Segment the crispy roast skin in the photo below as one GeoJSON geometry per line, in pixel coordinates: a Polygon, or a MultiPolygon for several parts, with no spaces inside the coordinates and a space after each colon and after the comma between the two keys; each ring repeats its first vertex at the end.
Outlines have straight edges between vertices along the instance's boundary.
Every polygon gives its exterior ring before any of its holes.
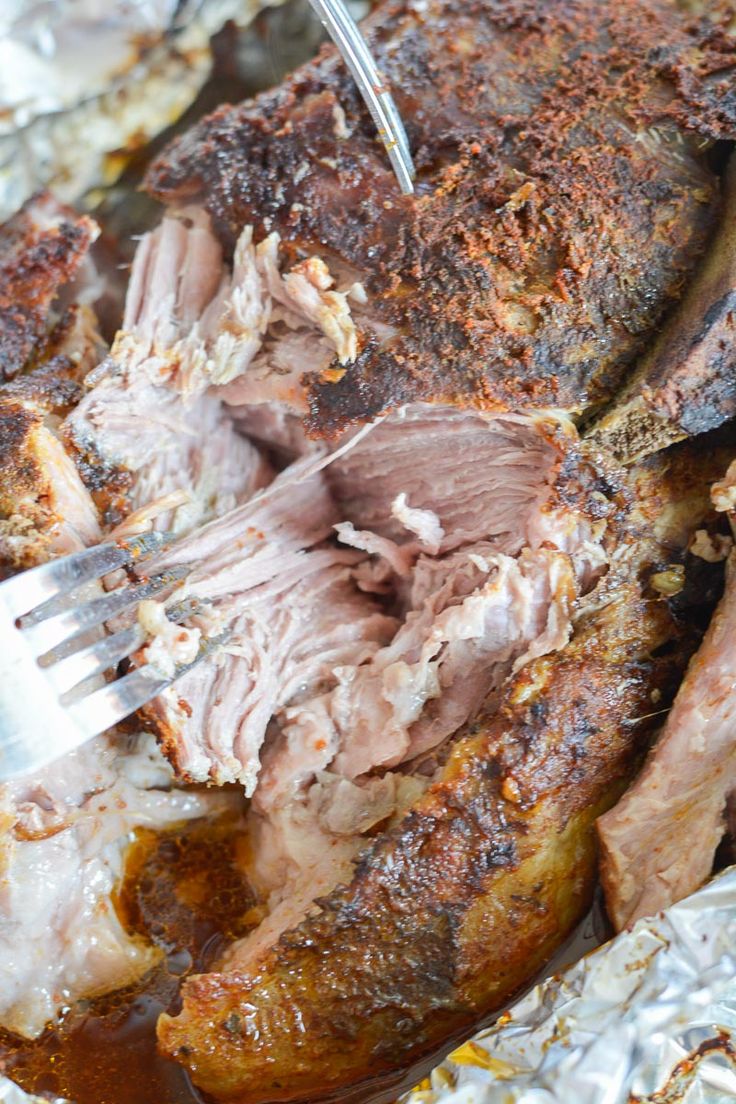
{"type": "Polygon", "coordinates": [[[361,857],[352,881],[318,902],[319,910],[283,936],[251,976],[222,973],[191,978],[183,985],[183,1013],[158,1022],[161,1048],[186,1067],[197,1085],[218,1099],[243,1104],[282,1100],[316,1100],[330,1093],[343,1093],[408,1066],[489,1011],[500,1007],[547,959],[589,906],[595,878],[594,819],[614,802],[630,776],[652,724],[652,691],[658,690],[666,703],[685,656],[655,654],[679,635],[667,605],[646,588],[651,561],[668,555],[659,545],[645,555],[640,542],[636,555],[600,584],[569,645],[561,653],[529,663],[509,685],[499,714],[481,720],[453,744],[441,776],[396,829],[379,836],[361,857]]]}
{"type": "Polygon", "coordinates": [[[610,398],[684,285],[719,216],[719,183],[709,164],[708,139],[736,138],[736,42],[703,20],[688,19],[668,0],[434,0],[422,6],[388,0],[365,25],[380,66],[393,86],[418,165],[417,198],[401,197],[352,82],[330,48],[274,91],[238,107],[223,107],[170,147],[148,174],[148,189],[168,203],[203,202],[229,246],[245,223],[253,223],[259,236],[276,229],[293,254],[319,252],[332,263],[342,261],[367,282],[373,316],[396,331],[393,339],[378,339],[366,325],[358,359],[343,373],[336,364],[325,377],[309,380],[312,432],[325,435],[397,404],[419,399],[471,402],[487,408],[558,406],[575,412],[592,408],[610,398]]]}

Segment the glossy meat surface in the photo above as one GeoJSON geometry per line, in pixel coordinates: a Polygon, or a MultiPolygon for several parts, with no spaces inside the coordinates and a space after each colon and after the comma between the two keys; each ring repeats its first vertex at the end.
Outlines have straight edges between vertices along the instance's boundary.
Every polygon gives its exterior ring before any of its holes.
{"type": "Polygon", "coordinates": [[[400,403],[421,399],[471,402],[488,408],[559,407],[580,412],[609,399],[669,306],[676,300],[718,217],[719,183],[709,164],[708,141],[736,136],[736,106],[732,91],[736,43],[704,21],[689,20],[664,0],[475,1],[433,0],[427,5],[385,3],[369,21],[368,36],[407,124],[419,174],[416,198],[401,198],[350,80],[329,50],[276,90],[240,107],[222,108],[173,145],[149,172],[149,189],[169,203],[203,202],[229,249],[245,224],[253,225],[257,239],[275,230],[296,259],[317,251],[334,271],[336,263],[365,283],[369,297],[355,361],[306,378],[312,432],[324,436],[400,403]]]}

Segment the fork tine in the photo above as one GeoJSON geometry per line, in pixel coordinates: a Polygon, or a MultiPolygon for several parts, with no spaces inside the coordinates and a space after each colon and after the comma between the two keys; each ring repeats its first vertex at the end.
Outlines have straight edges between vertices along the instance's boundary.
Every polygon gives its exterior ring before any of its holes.
{"type": "Polygon", "coordinates": [[[149,668],[143,667],[94,691],[85,697],[66,706],[67,711],[80,728],[89,733],[90,737],[98,734],[111,727],[130,715],[160,693],[171,683],[171,679],[151,677],[152,673],[149,668]]]}
{"type": "Polygon", "coordinates": [[[340,0],[317,0],[323,9],[329,9],[333,22],[340,27],[340,32],[350,43],[357,63],[360,67],[362,79],[367,82],[381,104],[386,115],[387,122],[388,138],[398,146],[407,164],[407,170],[413,177],[413,168],[409,144],[403,122],[390,92],[384,87],[373,57],[361,32],[351,13],[340,0]]]}
{"type": "Polygon", "coordinates": [[[0,596],[5,607],[14,618],[26,614],[41,604],[92,580],[103,577],[117,568],[127,565],[143,555],[157,550],[170,540],[170,533],[150,533],[122,542],[97,545],[77,553],[54,560],[0,583],[0,596]]]}
{"type": "Polygon", "coordinates": [[[157,678],[151,667],[144,666],[67,705],[67,711],[78,726],[93,736],[116,724],[156,697],[185,673],[193,669],[203,660],[214,653],[231,635],[227,631],[215,637],[201,640],[198,654],[192,662],[178,667],[171,678],[157,678]]]}
{"type": "Polygon", "coordinates": [[[133,653],[142,644],[146,633],[137,625],[120,631],[112,635],[106,636],[75,653],[44,668],[45,674],[60,696],[64,694],[84,681],[113,667],[133,653]]]}
{"type": "Polygon", "coordinates": [[[25,614],[39,605],[84,583],[100,577],[115,569],[126,565],[132,558],[131,552],[123,546],[107,545],[93,547],[67,557],[52,561],[18,575],[0,584],[0,591],[7,606],[15,617],[25,614]]]}
{"type": "Polygon", "coordinates": [[[138,585],[124,586],[101,597],[42,620],[43,608],[22,619],[20,625],[24,640],[36,656],[44,655],[72,637],[109,620],[128,606],[159,594],[190,572],[190,565],[177,566],[138,585]]]}
{"type": "Polygon", "coordinates": [[[357,85],[385,147],[402,193],[410,194],[414,191],[413,180],[415,173],[407,137],[401,119],[390,92],[384,88],[373,58],[357,25],[341,0],[310,0],[311,5],[337,46],[357,85]]]}

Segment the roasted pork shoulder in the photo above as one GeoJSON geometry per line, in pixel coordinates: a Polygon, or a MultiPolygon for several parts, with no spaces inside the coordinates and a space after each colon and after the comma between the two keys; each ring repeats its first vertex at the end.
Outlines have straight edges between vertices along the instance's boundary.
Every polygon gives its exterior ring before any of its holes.
{"type": "MultiPolygon", "coordinates": [[[[173,594],[141,606],[142,658],[171,675],[206,635],[219,642],[206,659],[146,708],[140,722],[163,752],[128,790],[127,771],[151,746],[98,740],[77,773],[102,778],[59,795],[44,778],[7,793],[10,871],[41,868],[58,843],[82,897],[100,868],[100,914],[120,866],[123,835],[138,823],[163,824],[248,799],[240,858],[257,899],[250,932],[222,952],[210,972],[184,981],[181,1010],[160,1018],[159,1044],[212,1099],[247,1104],[361,1094],[391,1081],[509,999],[536,972],[589,908],[595,881],[597,819],[616,803],[642,761],[696,643],[656,580],[682,560],[708,510],[713,472],[705,455],[680,445],[680,482],[669,478],[671,453],[626,472],[580,429],[618,396],[623,381],[678,303],[715,233],[724,209],[719,141],[736,139],[736,103],[726,91],[736,71],[736,44],[718,24],[679,13],[667,0],[509,0],[386,2],[365,23],[372,47],[406,118],[418,172],[416,195],[400,196],[371,123],[334,50],[250,104],[221,109],[167,149],[150,170],[147,187],[167,204],[161,224],[138,242],[121,329],[109,349],[78,357],[79,371],[21,362],[0,403],[21,405],[26,427],[8,456],[54,449],[54,487],[8,485],[6,517],[28,517],[34,541],[16,545],[14,567],[42,536],[38,560],[73,545],[157,527],[171,537],[146,572],[175,568],[182,581],[173,594]],[[59,833],[26,839],[38,808],[61,818],[59,833]],[[126,812],[108,816],[108,795],[121,793],[126,812]]],[[[145,967],[151,952],[110,918],[100,938],[112,951],[99,969],[83,924],[54,904],[65,890],[60,873],[37,917],[55,916],[42,972],[13,965],[4,1022],[30,1034],[62,1003],[145,967]]],[[[8,937],[18,963],[26,946],[14,898],[6,907],[8,937]]],[[[720,651],[721,613],[703,647],[720,651]]],[[[692,694],[687,680],[671,717],[692,694]]]]}
{"type": "MultiPolygon", "coordinates": [[[[718,220],[721,193],[709,150],[713,141],[736,136],[736,115],[729,91],[736,65],[736,44],[716,26],[678,14],[668,0],[600,4],[599,0],[512,0],[508,3],[435,0],[422,7],[394,0],[381,5],[365,25],[368,39],[405,119],[418,173],[416,198],[400,197],[371,122],[344,67],[331,50],[255,102],[221,109],[171,146],[149,172],[148,187],[170,205],[204,204],[226,248],[232,250],[244,227],[253,226],[255,239],[277,233],[290,264],[318,255],[345,289],[358,280],[368,296],[359,313],[356,358],[333,357],[327,369],[291,358],[315,434],[327,435],[402,403],[441,398],[489,408],[560,408],[589,412],[611,397],[667,310],[676,302],[718,220]]],[[[280,371],[269,376],[276,392],[283,382],[280,371]]]]}
{"type": "MultiPolygon", "coordinates": [[[[666,704],[685,654],[666,601],[653,601],[648,581],[654,567],[671,549],[620,534],[612,568],[583,599],[572,619],[495,691],[434,761],[416,760],[402,767],[403,780],[413,777],[418,787],[408,810],[391,793],[378,804],[379,825],[371,825],[368,789],[380,780],[374,773],[357,779],[358,794],[344,793],[349,779],[339,780],[340,760],[305,784],[301,796],[255,794],[254,879],[272,912],[259,929],[228,951],[216,972],[185,982],[183,1012],[159,1022],[163,1050],[179,1060],[203,1090],[224,1101],[313,1100],[333,1092],[364,1089],[417,1061],[508,998],[535,971],[588,907],[595,871],[594,821],[625,785],[653,723],[652,694],[666,704]],[[361,829],[360,814],[370,830],[350,847],[349,834],[361,829]],[[310,887],[321,894],[300,921],[310,887]],[[351,815],[339,822],[345,800],[351,815]],[[332,887],[324,875],[332,861],[332,887]]],[[[372,729],[378,758],[383,751],[386,728],[372,729]]]]}

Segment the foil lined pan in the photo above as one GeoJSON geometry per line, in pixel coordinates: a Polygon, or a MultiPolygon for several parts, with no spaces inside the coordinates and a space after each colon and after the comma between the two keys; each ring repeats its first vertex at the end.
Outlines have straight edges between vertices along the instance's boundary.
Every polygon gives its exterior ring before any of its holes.
{"type": "Polygon", "coordinates": [[[736,867],[731,867],[701,890],[656,918],[643,920],[568,969],[537,986],[492,1026],[453,1052],[417,1089],[402,1098],[402,1104],[725,1104],[736,1099],[736,867]]]}
{"type": "Polygon", "coordinates": [[[246,25],[265,4],[263,0],[24,0],[4,0],[0,5],[0,219],[8,216],[39,187],[51,187],[62,201],[90,206],[98,199],[95,190],[115,182],[131,155],[180,117],[197,96],[212,70],[211,37],[229,18],[246,25]]]}
{"type": "MultiPolygon", "coordinates": [[[[399,1104],[725,1104],[736,1099],[736,869],[734,865],[699,891],[657,917],[644,920],[535,987],[493,1025],[453,1051],[415,1090],[403,1096],[399,1104]]],[[[0,1074],[0,1104],[49,1104],[49,1100],[29,1095],[0,1074]]],[[[594,944],[596,937],[589,919],[562,955],[575,956],[594,944]]],[[[50,1104],[70,1104],[56,1097],[50,1104]]]]}

